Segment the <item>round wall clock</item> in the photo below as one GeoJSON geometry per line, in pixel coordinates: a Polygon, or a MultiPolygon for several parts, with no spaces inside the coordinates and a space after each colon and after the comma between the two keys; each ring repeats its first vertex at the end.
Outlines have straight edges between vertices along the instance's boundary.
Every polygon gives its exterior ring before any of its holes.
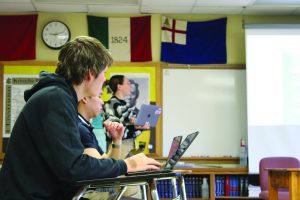
{"type": "Polygon", "coordinates": [[[66,43],[70,40],[71,34],[69,29],[67,25],[64,23],[60,21],[53,21],[49,22],[43,27],[42,32],[42,39],[46,46],[47,46],[52,49],[59,49],[66,43]]]}

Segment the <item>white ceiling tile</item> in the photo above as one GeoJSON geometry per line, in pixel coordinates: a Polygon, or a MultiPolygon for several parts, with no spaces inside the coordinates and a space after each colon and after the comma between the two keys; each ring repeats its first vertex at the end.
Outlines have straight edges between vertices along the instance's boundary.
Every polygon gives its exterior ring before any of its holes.
{"type": "Polygon", "coordinates": [[[35,2],[40,3],[47,3],[64,4],[87,4],[85,5],[94,4],[115,4],[132,5],[138,5],[139,0],[34,0],[35,2]]]}
{"type": "Polygon", "coordinates": [[[31,0],[0,0],[0,3],[13,3],[11,4],[20,3],[31,3],[31,0]]]}
{"type": "Polygon", "coordinates": [[[34,7],[31,3],[23,3],[17,2],[19,3],[1,3],[0,6],[0,12],[34,12],[36,11],[34,7]]]}
{"type": "Polygon", "coordinates": [[[197,0],[196,4],[194,5],[197,6],[246,6],[254,0],[197,0]]]}
{"type": "Polygon", "coordinates": [[[245,15],[293,15],[296,9],[295,7],[279,6],[274,7],[266,6],[250,6],[252,7],[247,7],[244,12],[245,15]]]}
{"type": "Polygon", "coordinates": [[[252,4],[255,5],[300,5],[300,0],[254,0],[256,1],[252,4]]]}
{"type": "Polygon", "coordinates": [[[232,7],[226,6],[220,7],[222,6],[216,7],[210,7],[196,6],[198,7],[194,7],[192,11],[193,14],[241,14],[243,10],[243,8],[241,7],[232,7]]]}
{"type": "Polygon", "coordinates": [[[168,6],[172,7],[181,6],[193,6],[197,0],[142,0],[141,2],[142,6],[168,6]]]}
{"type": "Polygon", "coordinates": [[[182,14],[186,14],[191,12],[192,7],[190,6],[144,6],[142,7],[141,8],[141,12],[144,13],[149,13],[166,14],[176,14],[174,13],[182,14]]]}
{"type": "Polygon", "coordinates": [[[36,3],[36,7],[38,11],[45,12],[87,12],[87,6],[83,4],[60,4],[36,3]]]}
{"type": "Polygon", "coordinates": [[[105,5],[88,5],[88,12],[91,13],[125,13],[140,13],[139,8],[137,5],[127,6],[123,6],[105,5]]]}
{"type": "Polygon", "coordinates": [[[244,14],[253,15],[300,15],[300,11],[296,8],[300,7],[300,0],[0,0],[0,12],[4,13],[11,12],[33,12],[37,11],[44,12],[91,12],[95,13],[99,12],[104,13],[154,13],[163,14],[167,13],[178,14],[242,14],[242,7],[246,7],[244,14]]]}

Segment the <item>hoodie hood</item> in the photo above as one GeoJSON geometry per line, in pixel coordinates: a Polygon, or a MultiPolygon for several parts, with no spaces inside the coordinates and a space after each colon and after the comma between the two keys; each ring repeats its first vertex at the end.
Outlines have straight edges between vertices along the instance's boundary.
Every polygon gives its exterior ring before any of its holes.
{"type": "Polygon", "coordinates": [[[70,87],[71,89],[72,95],[73,95],[77,103],[77,95],[74,89],[71,84],[72,83],[67,83],[63,77],[57,74],[45,72],[46,71],[42,71],[39,75],[39,81],[34,85],[33,85],[31,89],[29,89],[24,92],[24,100],[27,102],[30,97],[38,91],[46,87],[52,86],[55,85],[62,85],[60,86],[66,89],[66,91],[70,91],[70,87]]]}

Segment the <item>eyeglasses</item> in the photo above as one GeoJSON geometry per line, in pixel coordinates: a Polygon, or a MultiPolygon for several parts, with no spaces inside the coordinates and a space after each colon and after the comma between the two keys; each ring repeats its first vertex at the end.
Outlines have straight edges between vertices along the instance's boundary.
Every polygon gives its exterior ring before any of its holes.
{"type": "Polygon", "coordinates": [[[131,85],[131,83],[129,82],[123,82],[123,85],[131,85]]]}

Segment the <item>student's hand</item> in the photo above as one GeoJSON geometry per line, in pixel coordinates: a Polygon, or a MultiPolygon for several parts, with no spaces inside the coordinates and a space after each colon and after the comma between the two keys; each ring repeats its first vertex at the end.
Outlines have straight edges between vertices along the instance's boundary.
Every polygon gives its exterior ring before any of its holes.
{"type": "Polygon", "coordinates": [[[142,171],[150,169],[160,169],[161,163],[153,159],[148,157],[143,153],[139,153],[124,160],[127,166],[127,172],[131,172],[142,171]]]}
{"type": "Polygon", "coordinates": [[[147,122],[142,126],[140,126],[136,125],[135,128],[138,129],[150,129],[150,124],[151,123],[147,122]]]}
{"type": "Polygon", "coordinates": [[[123,141],[122,140],[125,128],[122,123],[107,121],[106,121],[103,123],[106,130],[111,136],[113,142],[114,141],[115,143],[119,143],[123,141]]]}

